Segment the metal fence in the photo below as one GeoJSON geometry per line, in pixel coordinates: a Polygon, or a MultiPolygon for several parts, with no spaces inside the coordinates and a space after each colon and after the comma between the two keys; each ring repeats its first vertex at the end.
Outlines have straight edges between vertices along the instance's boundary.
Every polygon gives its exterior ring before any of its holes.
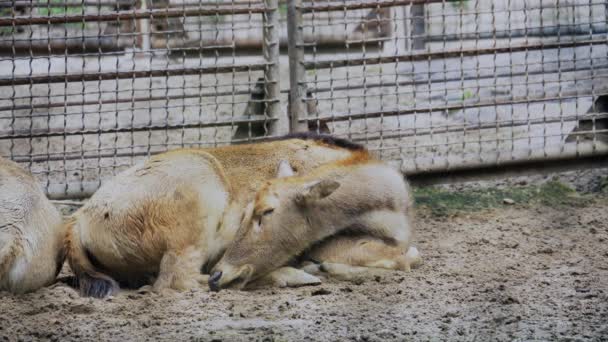
{"type": "Polygon", "coordinates": [[[395,161],[407,174],[533,161],[606,154],[608,106],[602,104],[608,94],[607,2],[591,0],[497,0],[487,1],[403,0],[307,2],[296,0],[290,6],[291,109],[292,128],[327,127],[332,133],[363,142],[385,159],[395,161]],[[343,46],[326,49],[319,45],[314,32],[341,29],[346,33],[343,46]]]}
{"type": "Polygon", "coordinates": [[[397,163],[405,173],[412,173],[607,154],[608,120],[608,1],[588,0],[527,1],[523,0],[380,0],[376,1],[244,0],[0,0],[0,154],[24,164],[42,181],[51,198],[89,196],[102,181],[151,154],[183,146],[210,146],[256,140],[297,130],[328,132],[364,143],[386,160],[397,163]]]}
{"type": "Polygon", "coordinates": [[[181,146],[206,146],[248,139],[253,131],[261,135],[276,134],[275,116],[279,111],[280,81],[278,77],[278,9],[276,0],[240,3],[212,2],[124,1],[19,0],[0,3],[0,154],[24,164],[41,180],[52,197],[83,196],[91,194],[104,180],[150,154],[181,146]],[[239,56],[244,48],[251,50],[246,56],[239,56]]]}

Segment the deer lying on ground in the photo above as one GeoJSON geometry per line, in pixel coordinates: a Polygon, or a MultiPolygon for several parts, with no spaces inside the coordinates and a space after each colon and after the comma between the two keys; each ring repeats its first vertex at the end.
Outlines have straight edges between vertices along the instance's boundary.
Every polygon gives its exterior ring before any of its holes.
{"type": "Polygon", "coordinates": [[[0,290],[7,290],[14,293],[21,293],[30,292],[53,282],[61,268],[64,260],[63,251],[63,240],[65,233],[61,215],[45,195],[34,177],[21,168],[15,162],[0,158],[0,290]]]}
{"type": "Polygon", "coordinates": [[[120,284],[132,287],[153,283],[153,290],[159,292],[165,289],[186,290],[207,282],[207,277],[201,274],[201,269],[210,269],[219,259],[236,234],[242,220],[246,206],[253,198],[257,189],[275,176],[281,160],[285,159],[299,173],[305,173],[326,163],[349,159],[365,149],[347,141],[326,136],[313,136],[297,135],[269,142],[204,149],[182,149],[159,154],[140,164],[126,170],[102,185],[83,207],[73,214],[67,224],[68,231],[65,244],[68,261],[77,279],[81,294],[86,296],[103,297],[115,292],[120,284]]]}
{"type": "Polygon", "coordinates": [[[359,151],[348,159],[325,165],[301,176],[294,176],[287,170],[282,176],[292,176],[268,181],[256,195],[255,200],[249,205],[239,231],[222,258],[213,269],[209,282],[210,288],[216,290],[227,287],[240,288],[265,277],[294,286],[313,283],[315,278],[301,270],[284,266],[293,258],[303,253],[309,258],[321,262],[322,269],[329,273],[345,274],[365,271],[365,268],[379,268],[399,270],[409,270],[411,265],[420,262],[417,250],[410,246],[412,231],[410,220],[412,204],[407,184],[399,172],[380,162],[372,159],[366,151],[359,151]]]}

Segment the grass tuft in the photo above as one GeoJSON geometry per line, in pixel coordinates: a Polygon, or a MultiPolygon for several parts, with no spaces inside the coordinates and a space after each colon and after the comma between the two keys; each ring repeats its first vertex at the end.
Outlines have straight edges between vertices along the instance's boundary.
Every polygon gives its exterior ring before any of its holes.
{"type": "Polygon", "coordinates": [[[588,197],[582,196],[573,189],[558,181],[550,181],[540,186],[520,186],[497,189],[499,188],[476,189],[457,191],[447,190],[435,187],[418,187],[413,189],[416,207],[428,209],[434,215],[442,216],[454,214],[460,212],[469,212],[505,206],[504,199],[512,199],[516,205],[525,205],[540,204],[553,207],[566,206],[585,206],[592,200],[588,197]]]}

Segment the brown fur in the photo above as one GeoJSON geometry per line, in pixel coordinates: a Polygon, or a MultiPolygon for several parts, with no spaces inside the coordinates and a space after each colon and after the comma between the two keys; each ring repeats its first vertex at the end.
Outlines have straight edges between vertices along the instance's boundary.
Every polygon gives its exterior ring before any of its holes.
{"type": "Polygon", "coordinates": [[[78,283],[81,293],[96,297],[104,297],[113,293],[118,289],[118,285],[114,280],[95,270],[95,268],[91,263],[81,242],[73,232],[77,223],[75,219],[70,219],[66,224],[67,232],[65,242],[65,248],[69,263],[72,270],[78,279],[78,283]]]}
{"type": "Polygon", "coordinates": [[[378,261],[383,260],[392,261],[395,269],[406,270],[408,267],[405,257],[403,247],[398,244],[388,243],[382,239],[365,236],[336,236],[325,241],[307,253],[308,257],[313,260],[325,262],[344,264],[355,266],[368,267],[376,267],[378,261]]]}
{"type": "Polygon", "coordinates": [[[326,163],[348,158],[355,154],[364,154],[359,150],[336,146],[328,140],[288,139],[248,145],[239,145],[205,149],[180,149],[154,156],[144,163],[133,167],[105,183],[85,205],[72,216],[75,221],[67,239],[70,264],[75,264],[77,276],[87,275],[96,286],[81,287],[82,294],[102,296],[112,292],[114,284],[99,276],[101,272],[126,284],[140,284],[155,276],[154,289],[160,291],[164,288],[185,289],[200,281],[200,270],[206,263],[214,263],[234,237],[247,203],[252,200],[256,190],[274,176],[280,161],[286,159],[300,172],[306,172],[326,163]]]}
{"type": "Polygon", "coordinates": [[[215,268],[209,285],[214,289],[230,286],[242,286],[268,275],[277,278],[289,274],[283,266],[291,259],[322,241],[320,245],[310,250],[311,255],[330,262],[340,262],[353,266],[375,267],[408,270],[411,258],[407,258],[412,231],[409,217],[412,206],[408,188],[401,174],[371,157],[365,152],[356,152],[351,157],[323,165],[302,175],[276,179],[267,182],[258,192],[251,206],[253,212],[247,215],[237,236],[215,268]],[[350,237],[342,234],[355,231],[360,237],[350,237]],[[282,269],[280,276],[275,272],[282,269]]]}
{"type": "Polygon", "coordinates": [[[17,293],[28,292],[49,284],[54,280],[63,262],[63,237],[64,233],[61,215],[46,197],[36,179],[14,162],[0,158],[0,290],[6,290],[17,293]]]}
{"type": "Polygon", "coordinates": [[[309,131],[301,132],[291,133],[284,136],[269,139],[268,141],[287,140],[291,139],[310,140],[315,141],[315,143],[323,145],[327,147],[341,149],[345,149],[353,151],[359,150],[360,151],[366,150],[365,146],[352,142],[352,141],[327,134],[320,134],[309,131]]]}
{"type": "Polygon", "coordinates": [[[0,250],[0,279],[8,277],[8,273],[14,262],[17,256],[23,252],[21,239],[8,239],[3,242],[7,246],[0,250]]]}

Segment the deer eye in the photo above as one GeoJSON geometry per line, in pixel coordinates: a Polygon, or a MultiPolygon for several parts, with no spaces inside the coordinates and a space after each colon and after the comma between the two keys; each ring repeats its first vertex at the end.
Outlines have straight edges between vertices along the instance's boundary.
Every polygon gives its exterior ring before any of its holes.
{"type": "Polygon", "coordinates": [[[274,209],[266,209],[268,210],[263,211],[262,216],[266,216],[272,214],[274,211],[274,209]]]}

